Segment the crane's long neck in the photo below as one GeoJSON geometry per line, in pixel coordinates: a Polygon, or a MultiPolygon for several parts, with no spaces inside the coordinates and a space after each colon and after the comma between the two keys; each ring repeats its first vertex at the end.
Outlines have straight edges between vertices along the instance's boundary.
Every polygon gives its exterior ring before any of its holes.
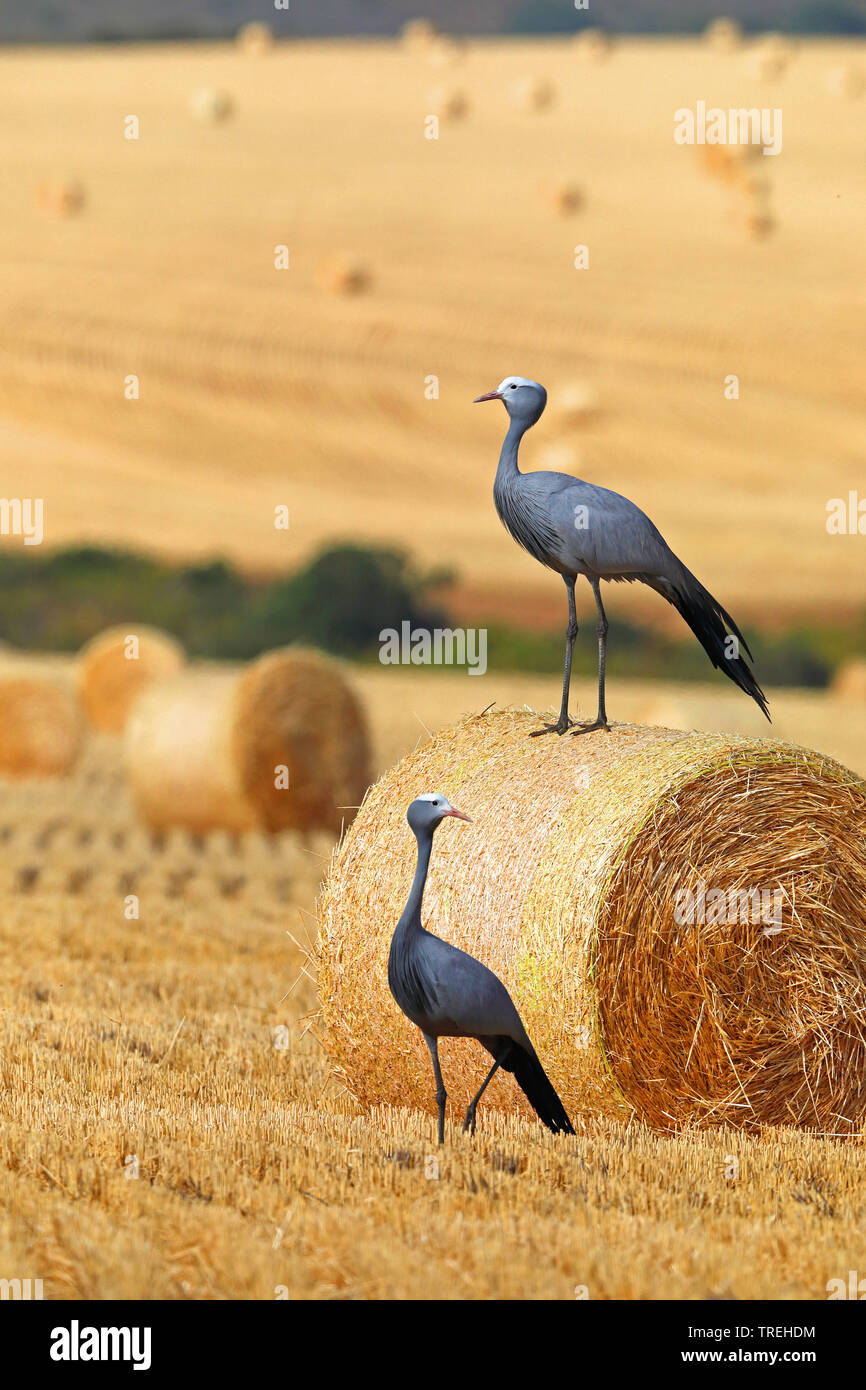
{"type": "Polygon", "coordinates": [[[520,442],[531,422],[511,418],[507,432],[501,449],[495,482],[495,486],[500,486],[504,483],[521,476],[520,470],[518,466],[518,453],[520,442]]]}
{"type": "Polygon", "coordinates": [[[395,932],[394,941],[403,940],[417,933],[421,927],[421,907],[428,871],[433,839],[433,829],[426,829],[416,834],[418,853],[415,873],[407,901],[395,932]]]}

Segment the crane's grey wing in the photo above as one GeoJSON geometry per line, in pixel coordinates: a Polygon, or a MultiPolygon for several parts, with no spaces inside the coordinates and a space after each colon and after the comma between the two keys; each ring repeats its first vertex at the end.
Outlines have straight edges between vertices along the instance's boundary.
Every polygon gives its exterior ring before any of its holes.
{"type": "Polygon", "coordinates": [[[522,488],[536,506],[543,500],[556,533],[560,559],[576,573],[587,573],[609,579],[625,578],[672,579],[678,578],[679,562],[652,521],[639,507],[618,493],[560,473],[539,472],[525,475],[522,488]]]}
{"type": "Polygon", "coordinates": [[[493,972],[463,951],[425,931],[418,949],[427,997],[424,1022],[415,1021],[427,1031],[441,1035],[468,1036],[501,1035],[528,1046],[528,1039],[516,1008],[505,987],[493,972]]]}

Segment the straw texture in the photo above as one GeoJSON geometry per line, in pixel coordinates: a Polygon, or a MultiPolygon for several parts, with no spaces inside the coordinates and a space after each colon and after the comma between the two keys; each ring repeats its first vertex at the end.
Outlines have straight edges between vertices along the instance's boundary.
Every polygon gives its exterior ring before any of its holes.
{"type": "Polygon", "coordinates": [[[61,776],[71,772],[79,754],[83,732],[80,709],[70,682],[36,662],[19,661],[4,655],[0,670],[0,774],[20,778],[61,776]]]}
{"type": "MultiPolygon", "coordinates": [[[[571,1113],[635,1114],[652,1125],[785,1123],[847,1133],[866,1113],[866,789],[862,780],[828,758],[778,742],[619,725],[607,736],[528,739],[536,717],[509,710],[472,718],[442,733],[386,774],[371,791],[332,863],[319,911],[320,1024],[337,1070],[361,1103],[388,1102],[434,1108],[429,1058],[420,1035],[399,1012],[387,988],[386,965],[390,938],[408,891],[415,863],[415,841],[405,821],[406,807],[419,792],[441,790],[474,819],[471,827],[445,821],[436,836],[424,908],[425,926],[490,965],[510,990],[551,1080],[571,1113]],[[703,884],[707,905],[683,922],[684,889],[700,904],[703,884]],[[763,910],[756,909],[751,890],[764,891],[763,910]]],[[[486,1060],[477,1043],[451,1039],[441,1045],[447,1086],[454,1103],[463,1105],[481,1081],[486,1060]]],[[[526,1108],[511,1078],[497,1075],[487,1093],[489,1105],[526,1108]]]]}
{"type": "Polygon", "coordinates": [[[217,828],[240,831],[258,827],[269,831],[326,829],[337,833],[352,819],[370,780],[369,754],[365,715],[338,666],[318,653],[299,648],[288,648],[265,655],[239,671],[210,668],[195,669],[150,688],[136,702],[126,730],[125,753],[131,782],[140,813],[155,828],[182,826],[198,833],[217,828]]]}

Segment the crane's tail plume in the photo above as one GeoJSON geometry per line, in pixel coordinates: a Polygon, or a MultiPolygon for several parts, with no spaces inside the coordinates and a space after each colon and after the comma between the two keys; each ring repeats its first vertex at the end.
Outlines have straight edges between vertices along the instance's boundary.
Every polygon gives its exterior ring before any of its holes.
{"type": "Polygon", "coordinates": [[[681,579],[664,584],[659,590],[678,611],[701,643],[714,667],[720,670],[742,690],[753,699],[770,723],[770,718],[767,700],[751,669],[740,653],[741,648],[751,660],[752,654],[741,632],[731,616],[684,565],[681,579]]]}
{"type": "Polygon", "coordinates": [[[543,1123],[554,1133],[574,1134],[574,1130],[562,1103],[534,1051],[529,1052],[515,1043],[501,1064],[505,1070],[512,1072],[521,1088],[543,1123]]]}

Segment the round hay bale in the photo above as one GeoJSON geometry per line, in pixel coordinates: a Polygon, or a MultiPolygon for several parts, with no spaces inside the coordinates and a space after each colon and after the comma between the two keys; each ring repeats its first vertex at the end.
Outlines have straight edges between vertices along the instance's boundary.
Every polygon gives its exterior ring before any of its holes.
{"type": "Polygon", "coordinates": [[[404,47],[408,50],[414,52],[425,53],[436,38],[437,32],[434,23],[428,19],[419,17],[406,21],[401,30],[401,39],[404,47]]]}
{"type": "Polygon", "coordinates": [[[0,665],[0,776],[19,778],[61,777],[72,770],[80,752],[83,730],[81,712],[72,683],[37,658],[20,658],[4,653],[0,665]]]}
{"type": "Polygon", "coordinates": [[[568,441],[559,441],[542,445],[538,455],[539,465],[549,471],[567,473],[576,473],[583,465],[584,458],[583,451],[568,441]]]}
{"type": "Polygon", "coordinates": [[[775,228],[775,222],[770,209],[764,197],[750,199],[747,205],[745,213],[745,224],[748,235],[754,240],[762,240],[769,236],[775,228]]]}
{"type": "Polygon", "coordinates": [[[69,217],[77,215],[85,207],[86,199],[84,187],[77,179],[44,179],[38,186],[36,192],[36,200],[38,208],[49,216],[58,217],[69,217]]]}
{"type": "Polygon", "coordinates": [[[196,90],[190,97],[190,110],[195,119],[203,123],[218,124],[229,118],[234,112],[234,102],[232,97],[226,90],[209,87],[196,90]]]}
{"type": "Polygon", "coordinates": [[[346,295],[359,294],[370,288],[372,278],[369,269],[359,258],[349,253],[336,253],[321,261],[317,269],[317,280],[320,288],[332,294],[346,295]]]}
{"type": "Polygon", "coordinates": [[[545,187],[544,193],[545,199],[552,211],[561,216],[568,216],[581,209],[584,205],[584,194],[580,187],[575,183],[563,180],[559,180],[545,187]]]}
{"type": "Polygon", "coordinates": [[[762,146],[742,145],[725,146],[721,145],[705,145],[697,147],[698,156],[706,173],[720,182],[738,189],[745,187],[754,166],[755,158],[761,152],[762,146]]]}
{"type": "Polygon", "coordinates": [[[320,653],[288,647],[265,655],[239,671],[208,669],[188,671],[145,692],[135,704],[126,730],[126,763],[140,814],[154,828],[181,826],[197,833],[218,828],[230,830],[338,830],[352,819],[369,782],[369,744],[364,713],[338,666],[320,653]]]}
{"type": "Polygon", "coordinates": [[[185,662],[183,647],[171,635],[145,625],[109,628],[90,640],[81,650],[77,665],[78,691],[88,722],[102,732],[117,734],[122,731],[133,702],[142,689],[152,683],[174,675],[185,662]]]}
{"type": "Polygon", "coordinates": [[[712,49],[718,52],[730,52],[739,47],[742,42],[743,36],[741,27],[736,20],[726,17],[718,17],[710,22],[704,32],[704,39],[712,49]]]}
{"type": "Polygon", "coordinates": [[[767,34],[745,51],[744,66],[748,75],[761,81],[774,81],[785,73],[793,57],[793,46],[779,34],[767,34]]]}
{"type": "Polygon", "coordinates": [[[828,90],[835,96],[849,100],[858,99],[866,93],[866,71],[851,64],[846,64],[833,68],[828,72],[826,81],[828,90]]]}
{"type": "Polygon", "coordinates": [[[469,101],[467,95],[463,89],[452,85],[448,85],[431,90],[428,95],[428,105],[430,113],[438,116],[440,120],[450,121],[463,119],[467,115],[469,108],[469,101]]]}
{"type": "Polygon", "coordinates": [[[251,21],[241,26],[238,31],[236,41],[241,51],[250,56],[257,57],[266,54],[274,47],[274,37],[272,31],[266,23],[258,21],[251,21]]]}
{"type": "Polygon", "coordinates": [[[599,397],[596,388],[588,381],[575,380],[562,383],[554,387],[550,394],[551,413],[563,424],[580,425],[596,416],[599,411],[599,397]]]}
{"type": "Polygon", "coordinates": [[[854,658],[842,664],[837,670],[832,681],[831,690],[832,695],[855,702],[866,702],[866,658],[854,658]]]}
{"type": "Polygon", "coordinates": [[[464,44],[448,37],[436,36],[427,49],[426,56],[431,65],[438,68],[449,68],[463,61],[465,54],[465,48],[464,44]]]}
{"type": "Polygon", "coordinates": [[[575,38],[575,46],[581,58],[588,62],[593,63],[605,60],[610,56],[613,44],[611,36],[603,30],[597,28],[587,27],[579,32],[575,38]]]}
{"type": "MultiPolygon", "coordinates": [[[[476,716],[440,733],[390,771],[373,787],[333,860],[319,906],[320,1025],[337,1070],[358,1101],[435,1109],[429,1062],[422,1037],[397,1009],[387,986],[389,942],[411,884],[417,847],[404,818],[409,802],[422,791],[442,790],[474,819],[457,833],[449,822],[437,832],[424,903],[425,927],[489,965],[508,987],[548,1074],[570,1113],[631,1114],[660,1129],[705,1123],[750,1126],[772,1123],[854,1133],[866,1114],[866,787],[861,778],[821,755],[779,742],[617,725],[609,735],[532,740],[539,718],[516,710],[476,716]]],[[[442,1041],[443,1069],[455,1114],[480,1084],[486,1062],[476,1041],[442,1041]]],[[[511,1077],[494,1078],[488,1104],[514,1111],[522,1102],[511,1077]]]]}
{"type": "Polygon", "coordinates": [[[555,90],[552,84],[545,78],[533,75],[528,75],[522,77],[515,82],[511,93],[512,103],[520,110],[528,113],[537,112],[548,109],[553,103],[555,95],[555,90]]]}

